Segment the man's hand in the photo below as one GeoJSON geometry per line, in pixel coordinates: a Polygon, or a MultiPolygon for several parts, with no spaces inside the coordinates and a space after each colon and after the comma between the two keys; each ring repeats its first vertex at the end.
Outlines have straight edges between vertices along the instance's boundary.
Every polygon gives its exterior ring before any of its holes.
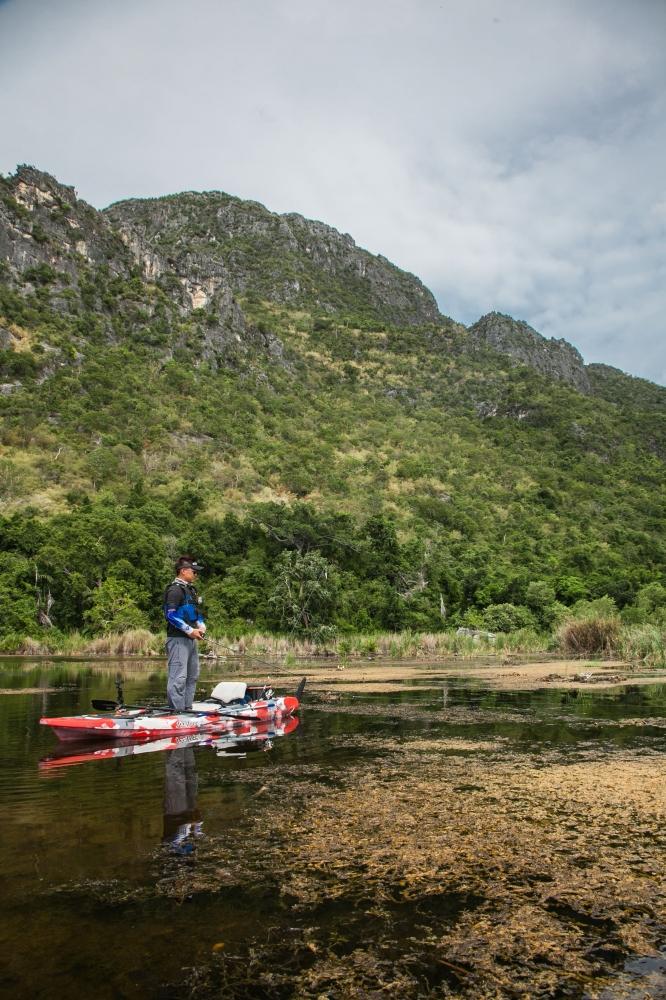
{"type": "Polygon", "coordinates": [[[199,628],[193,628],[188,634],[189,637],[195,639],[200,640],[204,638],[204,631],[199,628]]]}

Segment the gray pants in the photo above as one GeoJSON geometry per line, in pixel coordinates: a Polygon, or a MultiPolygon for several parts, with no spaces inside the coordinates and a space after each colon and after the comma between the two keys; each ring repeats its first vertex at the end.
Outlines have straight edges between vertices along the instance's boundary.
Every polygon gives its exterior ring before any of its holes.
{"type": "Polygon", "coordinates": [[[194,697],[197,679],[199,675],[199,660],[196,640],[183,637],[167,637],[166,644],[168,673],[167,690],[167,697],[170,708],[177,711],[191,709],[194,697]]]}

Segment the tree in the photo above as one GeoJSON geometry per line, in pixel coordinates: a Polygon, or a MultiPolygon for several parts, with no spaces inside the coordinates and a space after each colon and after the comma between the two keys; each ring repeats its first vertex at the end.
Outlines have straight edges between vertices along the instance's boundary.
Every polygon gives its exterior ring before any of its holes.
{"type": "Polygon", "coordinates": [[[271,587],[272,577],[268,570],[256,559],[249,559],[230,568],[223,580],[211,581],[206,584],[204,593],[206,617],[210,626],[218,630],[224,629],[239,633],[246,631],[248,627],[269,627],[270,609],[266,607],[271,587]]]}
{"type": "Polygon", "coordinates": [[[99,635],[139,628],[147,628],[149,623],[146,615],[139,609],[133,596],[128,588],[127,582],[110,576],[93,591],[91,607],[84,613],[84,619],[89,630],[94,634],[99,635]]]}
{"type": "Polygon", "coordinates": [[[2,609],[2,616],[0,638],[9,634],[31,634],[37,631],[37,610],[34,571],[34,565],[26,558],[16,554],[4,552],[0,554],[0,605],[2,609]]]}
{"type": "Polygon", "coordinates": [[[315,637],[321,627],[330,624],[331,614],[335,603],[337,588],[337,575],[328,561],[317,552],[300,553],[288,550],[280,556],[275,565],[276,582],[269,602],[275,610],[281,627],[300,635],[315,637]]]}
{"type": "Polygon", "coordinates": [[[527,587],[525,594],[525,603],[531,610],[540,625],[544,629],[550,628],[566,614],[566,607],[556,600],[555,591],[551,584],[544,581],[531,581],[527,587]]]}
{"type": "Polygon", "coordinates": [[[629,624],[643,624],[647,623],[662,624],[666,621],[666,588],[660,583],[656,581],[641,588],[636,595],[636,599],[633,605],[624,609],[622,613],[623,621],[629,624]]]}

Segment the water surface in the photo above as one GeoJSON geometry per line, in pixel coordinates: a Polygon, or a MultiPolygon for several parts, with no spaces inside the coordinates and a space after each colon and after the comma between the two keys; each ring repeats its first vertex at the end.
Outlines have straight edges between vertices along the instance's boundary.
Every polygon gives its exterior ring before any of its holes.
{"type": "MultiPolygon", "coordinates": [[[[343,785],[361,768],[394,757],[397,750],[424,740],[450,754],[452,741],[465,739],[469,753],[493,740],[494,759],[513,754],[520,760],[576,762],[630,751],[657,759],[665,748],[666,684],[581,691],[496,691],[468,677],[438,677],[436,666],[429,666],[414,690],[402,690],[398,682],[391,694],[309,692],[295,731],[245,747],[185,746],[166,752],[145,752],[56,766],[58,744],[50,730],[37,724],[41,716],[89,712],[92,698],[113,698],[115,672],[123,670],[126,702],[163,699],[165,678],[162,664],[0,661],[0,688],[18,693],[0,695],[0,794],[3,850],[0,946],[6,959],[0,981],[8,995],[59,998],[71,991],[100,998],[205,995],[209,976],[211,995],[290,996],[289,986],[230,985],[222,992],[218,959],[255,941],[285,940],[306,923],[285,890],[290,874],[266,868],[262,882],[262,851],[272,858],[287,819],[291,825],[302,806],[304,785],[314,782],[317,797],[343,785]],[[220,880],[215,889],[204,889],[194,876],[203,872],[220,880]],[[238,873],[245,850],[250,878],[238,873]]],[[[335,950],[333,928],[354,916],[322,898],[317,917],[329,949],[335,950]]],[[[453,910],[473,906],[472,898],[448,901],[452,912],[436,916],[438,921],[458,919],[453,910]]],[[[201,689],[219,679],[220,667],[206,666],[201,689]]],[[[452,972],[448,988],[465,990],[464,976],[452,972]]],[[[360,922],[358,934],[370,933],[367,913],[360,922]]],[[[620,964],[618,975],[633,975],[620,964]]]]}

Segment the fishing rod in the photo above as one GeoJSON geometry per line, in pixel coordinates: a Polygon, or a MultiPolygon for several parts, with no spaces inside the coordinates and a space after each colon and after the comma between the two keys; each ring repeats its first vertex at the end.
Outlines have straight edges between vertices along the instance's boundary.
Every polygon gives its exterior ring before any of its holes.
{"type": "Polygon", "coordinates": [[[209,639],[210,645],[218,646],[236,657],[242,657],[255,662],[271,670],[275,669],[276,664],[272,664],[257,657],[251,654],[237,651],[232,648],[225,645],[218,640],[212,639],[214,640],[209,639]]]}

